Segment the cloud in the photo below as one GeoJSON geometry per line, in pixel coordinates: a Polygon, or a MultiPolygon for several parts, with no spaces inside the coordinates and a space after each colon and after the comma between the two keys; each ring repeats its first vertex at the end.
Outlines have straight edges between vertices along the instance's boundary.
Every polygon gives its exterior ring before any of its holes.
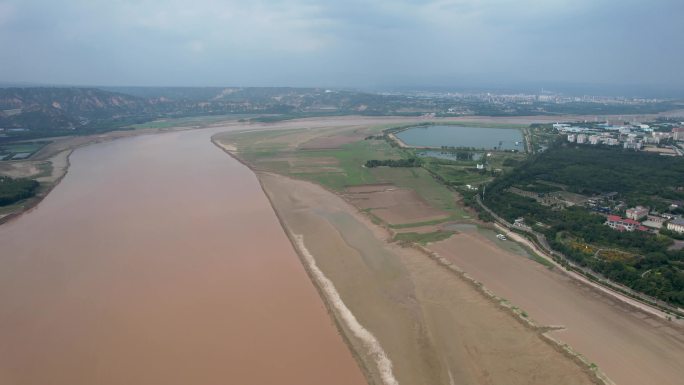
{"type": "Polygon", "coordinates": [[[684,2],[673,0],[636,1],[544,0],[377,0],[373,1],[299,0],[222,1],[216,0],[95,0],[8,0],[0,2],[0,71],[7,80],[65,83],[189,85],[329,85],[356,86],[368,84],[392,85],[486,80],[490,82],[541,81],[670,84],[684,85],[677,66],[684,58],[680,41],[684,33],[684,24],[679,20],[684,12],[684,2]]]}

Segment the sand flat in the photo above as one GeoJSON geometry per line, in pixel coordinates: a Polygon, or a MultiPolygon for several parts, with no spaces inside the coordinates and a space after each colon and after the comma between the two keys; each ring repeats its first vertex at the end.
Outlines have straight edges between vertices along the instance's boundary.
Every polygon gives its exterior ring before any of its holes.
{"type": "Polygon", "coordinates": [[[16,385],[199,384],[366,384],[363,374],[339,333],[276,218],[253,173],[213,145],[209,140],[214,129],[128,138],[78,149],[71,155],[71,167],[66,177],[36,209],[0,227],[0,384],[16,385]]]}
{"type": "Polygon", "coordinates": [[[542,265],[518,255],[503,250],[489,240],[474,232],[458,234],[449,239],[429,246],[433,250],[453,262],[498,295],[506,298],[526,311],[533,319],[542,324],[565,326],[564,330],[550,332],[551,336],[571,345],[591,362],[596,363],[612,380],[621,385],[665,384],[670,385],[681,384],[684,377],[684,333],[676,326],[634,310],[573,280],[559,272],[550,271],[542,265]]]}
{"type": "MultiPolygon", "coordinates": [[[[352,206],[336,195],[314,184],[272,174],[259,173],[259,177],[283,222],[292,234],[302,239],[304,247],[314,258],[319,268],[334,285],[342,300],[360,322],[378,341],[392,363],[392,376],[401,384],[590,384],[595,380],[585,369],[542,338],[536,331],[525,326],[459,276],[416,250],[386,243],[383,239],[387,235],[383,229],[373,225],[352,206]]],[[[343,325],[347,337],[371,374],[374,383],[385,384],[366,345],[360,341],[343,325]]]]}

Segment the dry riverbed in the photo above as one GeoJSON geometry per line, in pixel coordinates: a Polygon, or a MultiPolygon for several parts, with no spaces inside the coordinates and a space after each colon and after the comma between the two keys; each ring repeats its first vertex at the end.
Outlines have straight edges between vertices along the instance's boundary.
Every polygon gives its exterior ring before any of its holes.
{"type": "Polygon", "coordinates": [[[552,270],[532,260],[505,250],[501,246],[510,241],[504,242],[485,237],[476,230],[462,232],[447,240],[432,244],[429,248],[458,266],[498,295],[507,299],[524,310],[533,319],[541,324],[561,326],[561,330],[548,332],[550,336],[570,345],[594,363],[619,385],[639,385],[648,384],[671,385],[681,384],[684,377],[684,332],[680,326],[640,311],[571,278],[556,269],[552,270]]]}
{"type": "Polygon", "coordinates": [[[571,359],[556,346],[543,338],[539,331],[527,326],[512,314],[481,293],[473,285],[418,251],[385,242],[386,230],[372,224],[353,207],[338,196],[314,184],[268,173],[258,173],[260,181],[310,273],[319,286],[345,335],[375,384],[536,384],[592,384],[597,380],[589,370],[571,359]],[[356,322],[350,321],[345,309],[352,313],[356,322]],[[330,295],[330,284],[336,294],[330,295]]]}

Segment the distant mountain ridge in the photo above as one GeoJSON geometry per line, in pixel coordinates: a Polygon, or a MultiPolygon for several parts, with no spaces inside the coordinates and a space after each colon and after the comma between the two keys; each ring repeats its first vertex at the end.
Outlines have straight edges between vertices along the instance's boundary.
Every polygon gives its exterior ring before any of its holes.
{"type": "Polygon", "coordinates": [[[57,87],[36,86],[0,88],[0,141],[7,141],[57,135],[88,134],[121,128],[158,119],[206,115],[252,115],[263,121],[312,116],[357,114],[371,116],[386,116],[391,115],[418,116],[426,114],[433,116],[477,115],[506,116],[575,114],[607,115],[612,114],[646,114],[682,108],[680,104],[671,101],[615,104],[608,103],[564,102],[494,99],[469,96],[458,97],[447,94],[416,93],[410,94],[387,94],[318,88],[269,87],[57,87]]]}
{"type": "Polygon", "coordinates": [[[58,88],[36,87],[34,88],[8,88],[0,89],[0,128],[21,128],[42,130],[55,129],[75,129],[88,124],[93,120],[114,118],[118,116],[128,116],[135,114],[143,113],[148,110],[150,103],[144,99],[128,95],[92,88],[58,88]]]}
{"type": "Polygon", "coordinates": [[[382,114],[388,107],[393,108],[394,97],[343,91],[333,91],[315,88],[231,87],[126,87],[88,88],[68,87],[12,87],[0,89],[0,129],[25,129],[33,131],[59,131],[103,129],[108,125],[109,129],[160,118],[200,115],[229,114],[281,114],[304,113],[346,113],[367,111],[382,114]]]}

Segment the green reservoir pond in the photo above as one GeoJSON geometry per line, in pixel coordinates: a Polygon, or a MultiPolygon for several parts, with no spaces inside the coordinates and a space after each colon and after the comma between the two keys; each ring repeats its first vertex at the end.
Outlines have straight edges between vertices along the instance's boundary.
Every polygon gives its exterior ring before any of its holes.
{"type": "Polygon", "coordinates": [[[443,146],[454,147],[483,149],[487,150],[491,149],[504,150],[524,150],[523,140],[521,131],[517,129],[478,127],[459,126],[453,125],[433,125],[435,126],[418,127],[410,128],[404,131],[397,133],[396,136],[409,146],[422,147],[432,147],[439,148],[443,146]]]}

